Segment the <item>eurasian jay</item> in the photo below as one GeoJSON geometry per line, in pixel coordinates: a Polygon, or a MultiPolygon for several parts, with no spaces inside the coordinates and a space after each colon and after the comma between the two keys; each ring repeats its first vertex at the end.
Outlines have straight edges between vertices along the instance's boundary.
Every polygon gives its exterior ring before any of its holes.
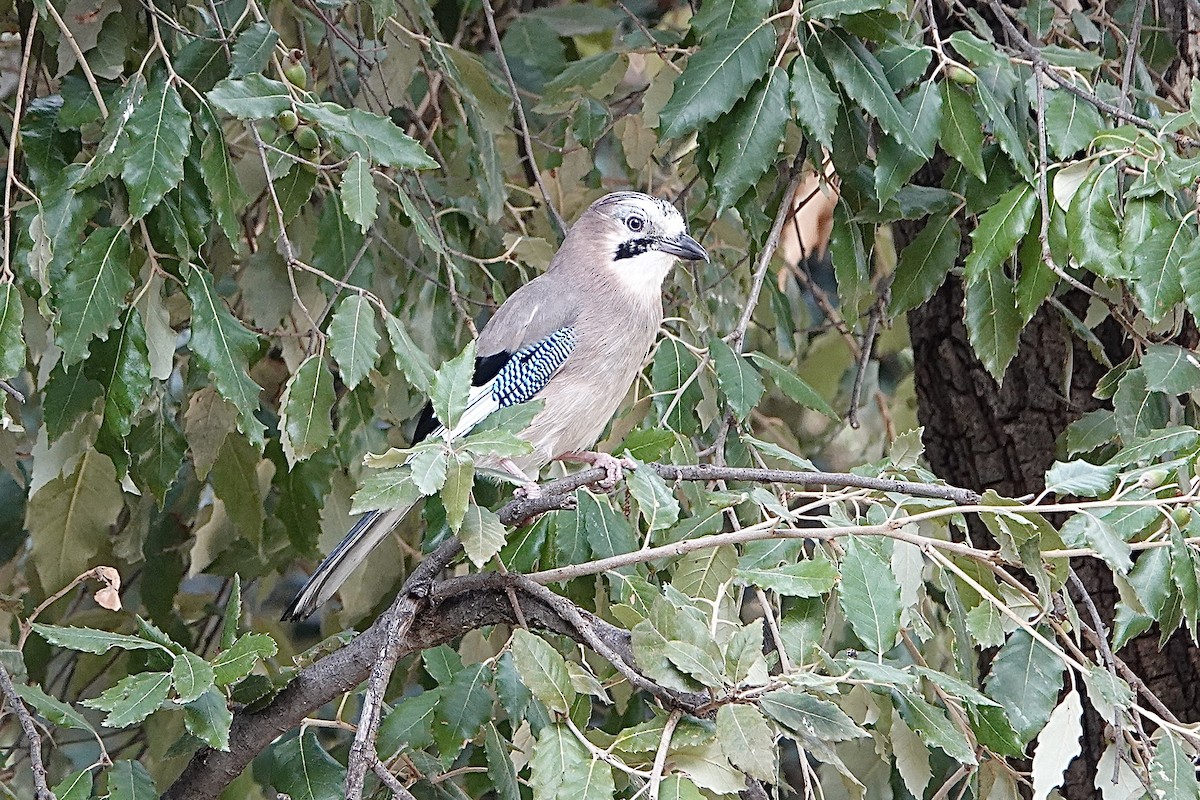
{"type": "MultiPolygon", "coordinates": [[[[432,435],[452,439],[465,435],[496,410],[538,399],[544,406],[519,435],[533,446],[529,454],[478,465],[499,467],[515,475],[531,494],[536,492],[536,473],[551,460],[567,460],[603,466],[610,486],[619,477],[620,463],[610,455],[590,452],[630,388],[653,345],[663,317],[662,284],[677,259],[707,260],[706,250],[688,234],[680,212],[664,200],[636,192],[618,192],[604,196],[592,204],[571,227],[546,271],[509,296],[478,336],[475,369],[467,408],[455,429],[446,432],[427,405],[414,435],[414,443],[432,435]]],[[[403,519],[412,506],[366,513],[318,567],[286,611],[283,619],[303,619],[328,600],[380,541],[403,519]]]]}

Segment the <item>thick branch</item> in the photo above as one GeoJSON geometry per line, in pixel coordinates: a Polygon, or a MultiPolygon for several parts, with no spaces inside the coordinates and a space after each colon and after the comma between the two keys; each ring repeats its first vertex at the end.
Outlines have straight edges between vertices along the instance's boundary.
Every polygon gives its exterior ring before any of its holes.
{"type": "Polygon", "coordinates": [[[55,800],[55,796],[48,787],[46,770],[42,760],[41,749],[42,741],[31,715],[16,692],[15,687],[9,674],[3,663],[0,663],[0,692],[12,708],[18,719],[29,746],[30,759],[36,798],[40,800],[55,800]]]}

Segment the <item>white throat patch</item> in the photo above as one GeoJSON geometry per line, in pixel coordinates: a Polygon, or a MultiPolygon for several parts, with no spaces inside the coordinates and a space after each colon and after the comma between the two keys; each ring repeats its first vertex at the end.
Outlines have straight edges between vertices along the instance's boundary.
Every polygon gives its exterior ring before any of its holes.
{"type": "Polygon", "coordinates": [[[610,268],[621,285],[634,294],[641,296],[660,295],[663,282],[671,270],[676,259],[673,255],[657,250],[648,250],[638,255],[610,262],[610,268]]]}

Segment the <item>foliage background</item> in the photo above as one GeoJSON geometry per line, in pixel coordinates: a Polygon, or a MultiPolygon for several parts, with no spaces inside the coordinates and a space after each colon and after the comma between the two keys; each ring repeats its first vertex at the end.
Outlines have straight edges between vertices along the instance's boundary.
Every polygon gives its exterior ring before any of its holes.
{"type": "Polygon", "coordinates": [[[336,797],[369,766],[366,791],[398,796],[623,797],[811,796],[1043,798],[1060,785],[1069,797],[1200,797],[1194,773],[1196,698],[1162,688],[1159,645],[1191,664],[1200,605],[1195,518],[1197,261],[1193,9],[1187,4],[948,3],[846,0],[673,3],[178,2],[19,2],[4,9],[4,260],[0,275],[0,555],[5,583],[5,791],[30,797],[41,760],[59,797],[146,797],[171,787],[172,796],[336,797]],[[677,465],[855,471],[827,478],[635,469],[612,497],[587,492],[531,524],[495,485],[473,479],[472,455],[513,444],[503,430],[454,450],[431,446],[409,467],[366,470],[363,456],[401,446],[427,391],[452,414],[467,362],[452,361],[495,305],[549,262],[567,222],[603,192],[630,186],[677,200],[713,257],[668,279],[663,340],[605,441],[613,451],[677,465]],[[300,575],[349,528],[351,511],[413,493],[432,496],[319,621],[294,627],[274,622],[300,575]],[[463,583],[464,566],[436,586],[476,616],[420,600],[392,682],[370,683],[369,634],[320,661],[386,608],[392,591],[434,546],[456,532],[474,566],[535,575],[532,583],[463,583]],[[779,257],[802,248],[791,210],[837,192],[827,261],[779,257]],[[383,699],[385,718],[367,753],[351,743],[383,699]],[[228,754],[254,764],[234,780],[213,766],[228,754]],[[279,711],[283,736],[260,722],[279,711]]]}

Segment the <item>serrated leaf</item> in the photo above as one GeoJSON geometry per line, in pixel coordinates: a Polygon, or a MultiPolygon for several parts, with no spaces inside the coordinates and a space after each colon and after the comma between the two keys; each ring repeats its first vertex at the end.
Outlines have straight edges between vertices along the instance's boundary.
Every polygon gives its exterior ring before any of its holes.
{"type": "Polygon", "coordinates": [[[733,26],[746,23],[756,23],[767,17],[772,9],[771,0],[726,0],[726,2],[712,3],[702,6],[695,14],[690,21],[691,28],[704,40],[722,32],[733,26]]]}
{"type": "Polygon", "coordinates": [[[832,137],[835,126],[837,112],[840,102],[838,95],[830,88],[828,79],[803,51],[797,52],[791,66],[791,109],[796,120],[813,139],[827,149],[833,149],[832,137]]]}
{"type": "Polygon", "coordinates": [[[250,358],[257,353],[259,344],[257,335],[251,332],[230,312],[214,289],[211,275],[204,269],[192,268],[186,287],[192,309],[192,336],[190,345],[198,363],[212,377],[218,392],[238,410],[238,428],[256,445],[261,447],[264,441],[265,426],[253,415],[259,404],[258,396],[262,388],[249,376],[250,358]]]}
{"type": "Polygon", "coordinates": [[[985,681],[985,692],[996,701],[1003,703],[1008,712],[1007,716],[1022,746],[1026,745],[1045,724],[1056,704],[1066,668],[1057,656],[1035,640],[1022,628],[1012,634],[993,660],[989,674],[985,681]]]}
{"type": "Polygon", "coordinates": [[[796,688],[785,688],[766,693],[759,699],[759,707],[768,716],[794,733],[817,741],[838,742],[867,736],[867,732],[862,729],[834,703],[816,697],[796,688]]]}
{"type": "Polygon", "coordinates": [[[615,793],[611,767],[603,761],[594,759],[565,725],[544,725],[535,745],[531,764],[534,800],[611,800],[615,793]]]}
{"type": "Polygon", "coordinates": [[[129,149],[121,174],[128,191],[129,216],[135,221],[143,217],[172,189],[184,178],[184,159],[188,152],[191,138],[190,116],[173,85],[164,78],[151,85],[145,97],[137,106],[128,123],[129,149]]]}
{"type": "Polygon", "coordinates": [[[108,778],[109,800],[155,800],[159,795],[153,778],[140,762],[127,760],[118,760],[110,767],[107,774],[108,778]]]}
{"type": "Polygon", "coordinates": [[[73,428],[81,415],[94,409],[95,403],[104,393],[104,387],[87,376],[85,372],[86,364],[78,364],[67,370],[60,361],[52,372],[44,390],[43,399],[43,417],[49,442],[53,442],[73,428]]]}
{"type": "MultiPolygon", "coordinates": [[[[636,533],[624,515],[612,506],[608,498],[595,495],[585,490],[577,494],[578,506],[575,513],[578,524],[587,540],[594,558],[605,558],[630,552],[636,549],[638,545],[636,533]]],[[[667,515],[663,515],[664,521],[667,515]]]]}
{"type": "Polygon", "coordinates": [[[856,536],[849,536],[841,566],[841,581],[839,597],[843,611],[856,635],[871,652],[882,654],[893,648],[898,633],[901,609],[900,592],[889,562],[871,544],[856,536]]]}
{"type": "Polygon", "coordinates": [[[267,64],[276,42],[279,40],[279,34],[274,30],[269,22],[263,20],[250,25],[239,33],[233,47],[229,77],[233,79],[242,78],[253,73],[259,73],[267,64]]]}
{"type": "Polygon", "coordinates": [[[207,96],[210,103],[227,114],[244,119],[266,119],[292,107],[292,99],[287,87],[284,83],[266,78],[258,74],[250,74],[243,78],[222,80],[209,91],[207,96]]]}
{"type": "Polygon", "coordinates": [[[276,745],[272,749],[274,764],[271,783],[275,790],[286,794],[293,800],[333,800],[344,796],[345,768],[325,751],[317,740],[314,729],[310,727],[302,731],[300,735],[276,745]]]}
{"type": "Polygon", "coordinates": [[[474,503],[470,503],[459,532],[459,538],[468,557],[478,567],[482,567],[502,548],[506,540],[507,531],[495,513],[474,503]]]}
{"type": "Polygon", "coordinates": [[[92,565],[92,559],[108,541],[110,529],[116,524],[124,499],[112,460],[107,456],[89,448],[84,452],[71,475],[57,477],[45,484],[34,493],[26,505],[25,523],[32,540],[32,558],[42,584],[48,591],[61,588],[92,565]]]}
{"type": "Polygon", "coordinates": [[[199,161],[200,173],[211,200],[213,214],[229,242],[236,247],[242,238],[239,215],[249,201],[229,157],[223,130],[212,108],[206,103],[202,103],[199,118],[203,125],[203,135],[199,161]]]}
{"type": "Polygon", "coordinates": [[[682,343],[672,338],[662,341],[651,365],[651,381],[654,388],[656,409],[664,425],[677,432],[685,434],[695,432],[698,427],[695,409],[703,397],[697,382],[693,377],[699,365],[698,361],[682,343]]]}
{"type": "Polygon", "coordinates": [[[370,475],[364,480],[362,486],[352,498],[351,514],[356,514],[384,509],[395,509],[411,507],[422,495],[406,469],[393,469],[370,475]]]}
{"type": "Polygon", "coordinates": [[[1033,788],[1032,800],[1046,800],[1054,789],[1061,786],[1068,766],[1081,751],[1083,709],[1078,691],[1073,688],[1051,714],[1048,722],[1037,738],[1032,764],[1033,788]]]}
{"type": "Polygon", "coordinates": [[[210,686],[196,698],[186,704],[184,708],[184,720],[187,731],[215,750],[229,751],[229,733],[233,720],[233,714],[228,706],[224,695],[216,687],[210,686]]]}
{"type": "Polygon", "coordinates": [[[425,394],[429,392],[435,373],[427,355],[416,346],[403,324],[393,314],[387,314],[384,319],[390,343],[398,365],[409,382],[418,391],[425,394]]]}
{"type": "Polygon", "coordinates": [[[437,370],[430,392],[430,400],[437,418],[448,430],[455,430],[467,405],[471,390],[471,383],[475,362],[475,345],[472,341],[455,357],[447,361],[437,370]]]}
{"type": "Polygon", "coordinates": [[[680,512],[680,506],[673,493],[662,478],[650,468],[644,465],[639,465],[628,479],[629,492],[637,502],[639,514],[646,521],[647,529],[651,532],[668,528],[678,520],[680,512]]]}
{"type": "Polygon", "coordinates": [[[541,638],[520,628],[513,634],[511,646],[517,669],[522,681],[539,701],[549,709],[565,715],[569,712],[576,698],[576,692],[571,683],[565,660],[557,651],[541,638]]]}
{"type": "Polygon", "coordinates": [[[443,701],[437,708],[437,718],[449,726],[449,730],[460,740],[472,739],[493,710],[494,699],[489,687],[491,672],[485,664],[466,665],[448,684],[443,686],[443,701]]]}
{"type": "Polygon", "coordinates": [[[710,688],[720,688],[726,684],[723,666],[705,649],[693,643],[679,640],[670,640],[666,646],[665,653],[671,664],[703,685],[710,688]]]}
{"type": "Polygon", "coordinates": [[[802,379],[791,369],[762,353],[749,353],[748,357],[764,368],[768,372],[778,388],[790,399],[802,406],[816,411],[834,420],[840,421],[840,416],[817,390],[802,379]]]}
{"type": "Polygon", "coordinates": [[[6,380],[18,374],[25,366],[25,346],[22,335],[23,309],[20,293],[15,284],[11,282],[0,282],[0,380],[6,380]]]}
{"type": "Polygon", "coordinates": [[[426,747],[433,742],[431,727],[437,706],[441,699],[441,690],[434,689],[401,699],[396,705],[384,718],[379,727],[377,744],[381,757],[390,758],[404,746],[416,750],[426,747]]]}
{"type": "Polygon", "coordinates": [[[945,152],[961,163],[969,173],[985,183],[987,178],[982,158],[983,146],[982,124],[967,90],[948,80],[940,83],[943,102],[943,110],[940,129],[940,143],[945,152]]]}
{"type": "Polygon", "coordinates": [[[178,702],[186,704],[196,699],[214,685],[215,676],[213,668],[209,663],[200,657],[190,652],[185,651],[175,657],[171,670],[171,676],[178,702]]]}
{"type": "Polygon", "coordinates": [[[716,720],[717,735],[722,749],[731,763],[753,778],[773,784],[778,780],[775,758],[774,736],[764,717],[753,705],[727,704],[719,708],[716,720]]]}
{"type": "Polygon", "coordinates": [[[323,356],[318,353],[307,357],[289,379],[280,400],[280,443],[291,468],[323,449],[333,436],[331,413],[335,398],[333,384],[333,379],[323,356]]]}
{"type": "Polygon", "coordinates": [[[772,67],[746,98],[733,108],[716,146],[717,165],[712,184],[715,190],[719,214],[733,205],[758,181],[775,162],[778,149],[783,140],[788,118],[788,80],[785,72],[777,67],[772,67]]]}
{"type": "Polygon", "coordinates": [[[63,362],[66,366],[85,358],[91,339],[105,334],[117,323],[124,298],[133,285],[130,269],[131,244],[127,232],[120,228],[97,228],[87,238],[69,267],[65,279],[55,293],[58,313],[56,320],[57,340],[63,351],[63,362]]]}
{"type": "Polygon", "coordinates": [[[963,732],[957,729],[950,721],[943,710],[929,703],[915,693],[906,693],[896,696],[896,706],[907,724],[929,745],[938,747],[948,755],[964,764],[977,764],[976,759],[963,732]]]}
{"type": "Polygon", "coordinates": [[[1126,270],[1134,279],[1133,290],[1142,311],[1151,321],[1157,323],[1178,303],[1185,299],[1181,269],[1184,253],[1195,241],[1195,231],[1187,219],[1172,219],[1165,211],[1163,198],[1155,197],[1148,199],[1131,199],[1126,204],[1124,217],[1121,223],[1121,252],[1126,270]]]}
{"type": "Polygon", "coordinates": [[[675,81],[674,92],[660,112],[660,131],[662,138],[678,138],[692,132],[730,110],[737,101],[745,96],[757,79],[765,73],[775,49],[775,31],[771,25],[748,24],[729,29],[717,36],[690,58],[683,72],[675,81]]]}
{"type": "Polygon", "coordinates": [[[978,280],[966,286],[966,324],[968,337],[977,356],[997,382],[1001,382],[1008,365],[1017,352],[1021,327],[1021,316],[1018,308],[1014,283],[998,268],[985,271],[978,280]]]}
{"type": "Polygon", "coordinates": [[[23,702],[56,726],[87,731],[95,735],[95,731],[90,722],[79,712],[70,705],[48,694],[39,686],[14,682],[14,689],[23,702]]]}
{"type": "Polygon", "coordinates": [[[878,121],[883,130],[898,141],[925,158],[933,157],[932,151],[924,149],[924,144],[914,136],[915,122],[911,114],[897,99],[878,60],[858,38],[836,29],[822,33],[820,44],[833,75],[848,95],[859,103],[864,110],[878,121]]]}
{"type": "Polygon", "coordinates": [[[1103,125],[1103,120],[1095,105],[1066,90],[1046,89],[1045,124],[1048,144],[1056,159],[1063,160],[1086,148],[1103,125]]]}
{"type": "Polygon", "coordinates": [[[105,429],[117,439],[125,439],[132,427],[132,422],[150,393],[152,388],[145,330],[137,310],[129,307],[121,316],[121,322],[117,330],[104,341],[94,346],[92,356],[86,365],[100,381],[103,387],[103,422],[105,429]]]}
{"type": "Polygon", "coordinates": [[[373,181],[373,177],[368,162],[356,153],[351,159],[350,163],[343,174],[340,188],[343,208],[347,217],[359,226],[364,234],[374,224],[378,210],[378,194],[373,181]]]}
{"type": "Polygon", "coordinates": [[[1115,168],[1098,168],[1086,177],[1075,192],[1067,212],[1067,232],[1072,255],[1081,266],[1104,278],[1120,279],[1126,277],[1122,268],[1119,256],[1120,233],[1114,203],[1117,199],[1117,190],[1115,168]]]}
{"type": "Polygon", "coordinates": [[[231,648],[220,653],[212,660],[215,682],[218,687],[223,687],[241,679],[250,673],[259,660],[269,658],[276,654],[278,647],[274,640],[267,634],[251,633],[240,636],[231,648]]]}
{"type": "Polygon", "coordinates": [[[738,420],[744,420],[756,405],[764,392],[764,388],[760,377],[741,355],[736,353],[723,341],[715,336],[710,339],[710,351],[717,374],[718,384],[738,420]]]}
{"type": "MultiPolygon", "coordinates": [[[[89,769],[84,769],[69,775],[50,789],[58,800],[89,800],[93,795],[93,779],[89,769]]],[[[152,793],[147,793],[152,797],[152,793]]]]}
{"type": "Polygon", "coordinates": [[[371,163],[402,169],[432,169],[440,165],[427,154],[421,145],[409,136],[387,117],[357,108],[344,108],[334,103],[302,103],[295,106],[300,118],[319,125],[325,135],[345,152],[369,156],[371,163]]]}
{"type": "Polygon", "coordinates": [[[338,365],[342,381],[352,390],[374,367],[379,357],[378,346],[380,335],[375,324],[375,311],[370,301],[360,294],[352,294],[342,301],[335,312],[329,326],[330,352],[338,365]]]}
{"type": "Polygon", "coordinates": [[[238,630],[241,624],[242,609],[241,604],[241,586],[240,575],[235,573],[231,582],[229,597],[226,603],[222,620],[221,633],[219,645],[221,650],[229,650],[236,641],[238,630]]]}
{"type": "Polygon", "coordinates": [[[1047,491],[1062,495],[1076,495],[1086,497],[1097,497],[1107,492],[1112,486],[1119,471],[1118,467],[1111,465],[1095,465],[1085,461],[1060,462],[1056,461],[1046,473],[1045,480],[1047,491]]]}
{"type": "Polygon", "coordinates": [[[825,559],[812,558],[798,563],[771,569],[736,569],[735,574],[736,582],[741,585],[752,585],[776,592],[781,595],[799,597],[816,597],[830,591],[836,582],[838,574],[833,564],[825,559]]]}
{"type": "Polygon", "coordinates": [[[953,216],[948,214],[933,217],[901,253],[895,272],[889,304],[889,313],[895,317],[922,304],[936,292],[957,260],[961,242],[961,234],[957,223],[953,216]]]}
{"type": "Polygon", "coordinates": [[[90,628],[64,627],[33,622],[32,629],[50,644],[69,649],[96,654],[104,654],[115,648],[127,650],[151,650],[162,649],[161,645],[138,636],[108,632],[90,628]]]}
{"type": "Polygon", "coordinates": [[[964,264],[964,275],[969,285],[988,279],[991,274],[1001,271],[1003,265],[1014,253],[1018,244],[1027,234],[1038,207],[1038,198],[1032,186],[1021,182],[997,201],[990,209],[980,216],[977,228],[971,233],[972,249],[964,264]]]}
{"type": "Polygon", "coordinates": [[[166,699],[171,685],[171,674],[166,672],[145,672],[125,677],[98,697],[82,701],[83,705],[109,712],[102,724],[107,727],[122,728],[138,723],[160,708],[166,699]]]}
{"type": "Polygon", "coordinates": [[[1166,800],[1197,800],[1200,796],[1200,785],[1197,781],[1195,763],[1171,732],[1163,730],[1159,735],[1149,769],[1151,784],[1155,791],[1155,795],[1166,800]]]}
{"type": "Polygon", "coordinates": [[[1174,452],[1192,447],[1200,436],[1200,432],[1188,426],[1174,425],[1163,429],[1154,431],[1144,437],[1134,440],[1112,457],[1107,463],[1122,466],[1126,466],[1156,458],[1166,453],[1174,452]]]}

